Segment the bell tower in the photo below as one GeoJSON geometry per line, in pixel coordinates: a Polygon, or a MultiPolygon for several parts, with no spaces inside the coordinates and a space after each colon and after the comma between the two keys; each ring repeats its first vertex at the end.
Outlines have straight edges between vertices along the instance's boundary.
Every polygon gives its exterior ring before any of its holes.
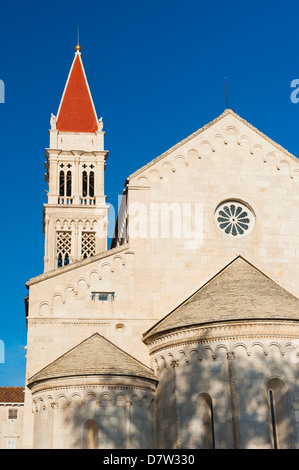
{"type": "Polygon", "coordinates": [[[50,271],[107,250],[107,227],[109,207],[106,203],[106,197],[104,193],[104,172],[108,152],[104,150],[104,135],[102,118],[98,119],[83,66],[80,46],[78,45],[61,100],[57,116],[51,115],[50,126],[50,146],[46,151],[46,173],[45,178],[48,183],[47,202],[44,206],[43,222],[45,241],[44,271],[50,271]]]}

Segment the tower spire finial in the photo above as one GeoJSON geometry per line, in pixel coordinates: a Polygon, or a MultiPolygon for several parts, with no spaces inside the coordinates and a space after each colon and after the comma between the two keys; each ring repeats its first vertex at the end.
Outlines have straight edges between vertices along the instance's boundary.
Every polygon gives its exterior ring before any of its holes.
{"type": "Polygon", "coordinates": [[[77,52],[80,52],[81,50],[81,48],[79,44],[79,28],[78,26],[77,37],[77,44],[76,48],[75,48],[77,52]]]}

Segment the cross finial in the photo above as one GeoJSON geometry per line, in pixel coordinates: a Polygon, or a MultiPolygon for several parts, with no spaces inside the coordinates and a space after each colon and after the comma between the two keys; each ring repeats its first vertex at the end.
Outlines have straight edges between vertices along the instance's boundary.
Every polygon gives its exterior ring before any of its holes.
{"type": "Polygon", "coordinates": [[[226,94],[226,107],[228,110],[229,105],[228,107],[228,96],[227,83],[227,79],[225,76],[225,80],[226,94]]]}
{"type": "Polygon", "coordinates": [[[225,88],[226,102],[226,109],[228,109],[228,99],[227,84],[227,80],[225,76],[225,88]]]}

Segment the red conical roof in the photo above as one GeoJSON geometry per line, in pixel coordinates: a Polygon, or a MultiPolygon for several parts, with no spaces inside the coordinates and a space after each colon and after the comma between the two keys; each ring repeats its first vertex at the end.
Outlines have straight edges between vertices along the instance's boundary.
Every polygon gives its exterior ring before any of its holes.
{"type": "Polygon", "coordinates": [[[89,88],[80,54],[81,53],[77,52],[74,59],[65,88],[57,115],[57,128],[59,131],[72,132],[94,132],[98,130],[98,122],[92,99],[89,88]]]}

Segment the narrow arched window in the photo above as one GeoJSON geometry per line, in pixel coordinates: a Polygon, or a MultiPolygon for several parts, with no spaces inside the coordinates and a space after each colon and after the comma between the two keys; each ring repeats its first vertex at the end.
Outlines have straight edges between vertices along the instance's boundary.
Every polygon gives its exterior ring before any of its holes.
{"type": "Polygon", "coordinates": [[[67,174],[67,189],[66,194],[68,197],[72,195],[72,175],[71,171],[68,171],[67,174]]]}
{"type": "Polygon", "coordinates": [[[291,430],[291,426],[288,394],[287,387],[284,381],[278,378],[272,378],[267,381],[266,388],[269,412],[269,424],[272,447],[275,449],[288,449],[292,448],[291,430]]]}
{"type": "Polygon", "coordinates": [[[94,197],[94,173],[92,170],[89,175],[89,195],[90,197],[94,197]]]}
{"type": "Polygon", "coordinates": [[[84,448],[87,449],[97,449],[98,447],[98,425],[96,421],[94,420],[89,420],[85,422],[84,427],[84,448]]]}
{"type": "Polygon", "coordinates": [[[202,429],[202,448],[207,449],[214,449],[215,447],[214,430],[212,398],[206,393],[202,393],[199,397],[199,412],[201,417],[202,429]]]}
{"type": "Polygon", "coordinates": [[[57,252],[58,268],[69,264],[70,263],[71,249],[71,241],[72,237],[70,232],[65,231],[59,231],[61,232],[57,232],[57,252]]]}
{"type": "Polygon", "coordinates": [[[273,390],[270,389],[269,391],[269,395],[270,413],[271,417],[272,435],[272,441],[274,449],[276,449],[278,448],[277,444],[277,440],[276,421],[276,415],[274,405],[274,401],[273,390]]]}
{"type": "Polygon", "coordinates": [[[60,196],[64,196],[65,194],[65,176],[64,171],[60,171],[59,184],[59,194],[60,196]]]}
{"type": "Polygon", "coordinates": [[[62,267],[63,265],[63,258],[61,253],[59,253],[58,256],[58,268],[62,267]]]}
{"type": "Polygon", "coordinates": [[[69,253],[66,253],[64,259],[64,265],[69,265],[69,253]]]}
{"type": "Polygon", "coordinates": [[[87,172],[85,171],[83,171],[82,176],[82,196],[85,197],[87,196],[88,184],[87,172]]]}

